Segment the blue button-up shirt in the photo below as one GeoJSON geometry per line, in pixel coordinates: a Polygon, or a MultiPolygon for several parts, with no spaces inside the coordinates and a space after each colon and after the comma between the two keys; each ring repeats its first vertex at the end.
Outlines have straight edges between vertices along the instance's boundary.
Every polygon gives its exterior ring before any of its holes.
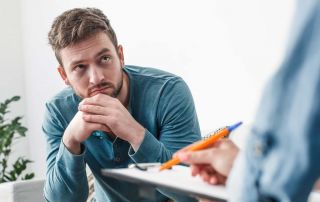
{"type": "Polygon", "coordinates": [[[296,16],[293,22],[294,27],[291,33],[291,42],[289,46],[287,55],[282,66],[267,85],[245,150],[238,158],[231,173],[228,183],[231,201],[247,202],[266,201],[297,201],[305,202],[316,180],[320,174],[320,0],[304,0],[298,2],[296,16]]]}
{"type": "MultiPolygon", "coordinates": [[[[169,73],[155,69],[132,66],[127,66],[123,69],[128,75],[130,83],[129,110],[131,114],[146,130],[144,140],[139,148],[135,153],[129,143],[119,138],[115,139],[103,132],[99,131],[95,131],[82,145],[83,154],[78,155],[74,155],[68,151],[62,142],[62,136],[69,123],[77,112],[80,99],[71,88],[65,89],[57,95],[46,104],[46,112],[43,125],[43,129],[47,142],[47,168],[46,181],[44,191],[45,196],[48,201],[57,201],[61,202],[66,201],[86,201],[88,193],[88,186],[85,165],[89,166],[95,178],[95,187],[96,197],[98,201],[138,201],[138,189],[137,185],[102,176],[101,169],[106,168],[122,168],[133,162],[141,163],[150,162],[163,162],[169,160],[174,152],[191,143],[201,139],[199,126],[193,100],[190,92],[186,84],[181,78],[169,73]]],[[[158,202],[167,198],[158,193],[158,202]]]]}

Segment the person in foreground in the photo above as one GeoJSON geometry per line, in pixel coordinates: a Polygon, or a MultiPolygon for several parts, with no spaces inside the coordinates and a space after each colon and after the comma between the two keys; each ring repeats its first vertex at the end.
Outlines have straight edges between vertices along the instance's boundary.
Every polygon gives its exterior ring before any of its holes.
{"type": "MultiPolygon", "coordinates": [[[[123,47],[117,43],[117,39],[108,19],[100,10],[93,8],[76,8],[63,13],[55,19],[48,35],[50,44],[53,49],[59,64],[58,70],[63,80],[68,87],[60,92],[47,102],[43,125],[43,129],[47,142],[47,169],[44,195],[47,201],[86,201],[88,194],[88,185],[86,173],[86,164],[90,167],[95,179],[96,201],[139,201],[137,186],[101,175],[101,168],[121,168],[126,167],[131,163],[163,162],[169,160],[174,152],[191,143],[200,139],[200,131],[194,104],[191,94],[185,82],[178,76],[156,69],[125,65],[123,47]]],[[[164,201],[168,198],[158,192],[156,201],[164,201]]]]}
{"type": "Polygon", "coordinates": [[[320,98],[320,0],[305,0],[298,2],[296,17],[294,21],[294,28],[291,34],[291,43],[286,57],[282,66],[266,87],[263,98],[245,148],[243,151],[239,152],[237,147],[229,140],[223,140],[210,149],[194,152],[181,151],[175,154],[183,162],[192,165],[192,174],[201,176],[206,181],[213,184],[226,182],[230,195],[230,201],[248,202],[267,201],[289,201],[306,202],[313,187],[320,174],[320,106],[319,102],[320,98]]]}

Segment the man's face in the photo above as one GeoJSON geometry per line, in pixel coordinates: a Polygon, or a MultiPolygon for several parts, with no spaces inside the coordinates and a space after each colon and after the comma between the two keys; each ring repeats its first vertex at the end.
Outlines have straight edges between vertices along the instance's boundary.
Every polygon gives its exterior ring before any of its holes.
{"type": "Polygon", "coordinates": [[[124,65],[123,52],[121,45],[116,49],[106,33],[101,32],[87,39],[72,45],[70,45],[60,50],[60,54],[63,67],[59,67],[58,70],[65,83],[73,88],[77,95],[83,98],[91,97],[99,93],[107,94],[113,97],[117,97],[122,87],[123,81],[123,73],[122,69],[124,65]]]}

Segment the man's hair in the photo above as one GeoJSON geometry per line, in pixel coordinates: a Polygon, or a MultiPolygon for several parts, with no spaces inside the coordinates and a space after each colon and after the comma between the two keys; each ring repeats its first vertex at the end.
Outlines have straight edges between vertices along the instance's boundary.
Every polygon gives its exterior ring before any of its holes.
{"type": "Polygon", "coordinates": [[[101,10],[94,8],[76,8],[66,11],[59,16],[55,19],[48,34],[49,44],[51,45],[57,59],[61,66],[63,66],[60,54],[60,50],[70,45],[77,43],[86,39],[100,32],[105,32],[112,42],[116,49],[118,44],[116,35],[108,19],[101,10]]]}

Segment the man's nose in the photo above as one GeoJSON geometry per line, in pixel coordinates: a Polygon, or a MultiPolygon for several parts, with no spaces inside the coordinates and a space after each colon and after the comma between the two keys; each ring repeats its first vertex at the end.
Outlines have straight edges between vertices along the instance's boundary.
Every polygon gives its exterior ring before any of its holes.
{"type": "Polygon", "coordinates": [[[91,67],[90,70],[90,83],[95,85],[100,83],[104,80],[104,76],[103,71],[101,68],[97,67],[91,67]]]}

